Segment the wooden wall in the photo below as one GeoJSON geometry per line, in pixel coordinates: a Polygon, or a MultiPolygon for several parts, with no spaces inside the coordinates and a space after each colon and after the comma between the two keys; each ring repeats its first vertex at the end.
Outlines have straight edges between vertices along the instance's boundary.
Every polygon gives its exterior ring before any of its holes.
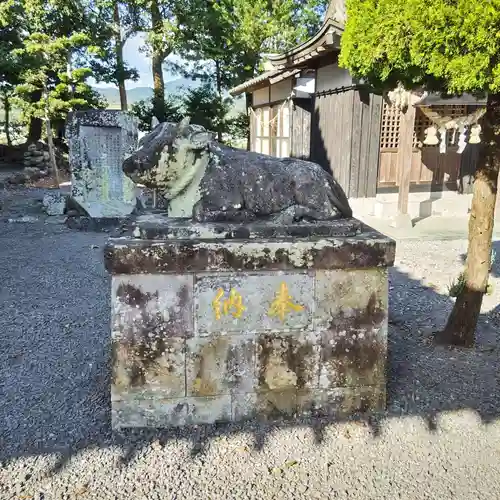
{"type": "Polygon", "coordinates": [[[297,158],[308,160],[310,159],[311,131],[311,123],[312,99],[293,99],[291,104],[292,108],[291,117],[291,156],[297,158]]]}
{"type": "Polygon", "coordinates": [[[272,85],[266,85],[252,92],[252,106],[259,106],[271,103],[283,101],[289,97],[292,90],[292,86],[295,78],[291,77],[282,81],[272,85]]]}
{"type": "Polygon", "coordinates": [[[361,90],[342,90],[341,87],[346,87],[352,84],[350,76],[334,64],[317,70],[316,92],[338,89],[338,93],[315,96],[311,124],[311,159],[331,171],[349,197],[372,197],[376,195],[377,181],[380,151],[380,132],[382,105],[382,98],[361,90]]]}
{"type": "Polygon", "coordinates": [[[337,64],[326,58],[324,58],[324,62],[320,60],[319,65],[316,71],[316,92],[319,92],[351,85],[353,80],[348,71],[342,68],[339,68],[337,64]]]}
{"type": "MultiPolygon", "coordinates": [[[[420,149],[415,148],[412,153],[411,169],[410,174],[411,191],[430,190],[447,190],[456,191],[462,156],[458,154],[454,151],[450,151],[445,154],[440,154],[437,147],[420,149]]],[[[391,150],[382,150],[380,157],[380,164],[378,184],[379,192],[387,192],[396,191],[399,184],[399,175],[397,167],[397,151],[391,150]]]]}

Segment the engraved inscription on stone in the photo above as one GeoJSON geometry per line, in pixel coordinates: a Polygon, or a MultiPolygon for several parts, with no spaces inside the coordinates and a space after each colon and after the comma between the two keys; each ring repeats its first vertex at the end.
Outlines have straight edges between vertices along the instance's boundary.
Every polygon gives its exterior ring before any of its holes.
{"type": "Polygon", "coordinates": [[[220,320],[222,315],[226,316],[230,314],[235,318],[241,318],[242,315],[246,308],[243,304],[243,299],[240,293],[233,289],[230,290],[227,299],[225,296],[225,292],[223,288],[220,288],[217,292],[215,298],[212,303],[215,319],[220,320]]]}
{"type": "Polygon", "coordinates": [[[124,157],[124,148],[122,131],[121,127],[98,127],[82,125],[79,130],[79,137],[81,153],[81,164],[78,169],[78,173],[74,177],[74,194],[78,202],[94,217],[118,216],[130,213],[131,209],[127,209],[124,205],[135,205],[135,186],[131,180],[125,176],[121,168],[124,157]]]}
{"type": "Polygon", "coordinates": [[[266,274],[257,273],[251,274],[219,273],[215,275],[197,275],[195,287],[195,328],[198,335],[204,335],[221,332],[258,332],[272,330],[281,331],[291,329],[301,329],[309,327],[311,323],[313,304],[313,277],[308,274],[299,273],[289,274],[284,273],[266,274]]]}
{"type": "Polygon", "coordinates": [[[117,127],[101,127],[81,126],[80,131],[81,136],[84,147],[84,155],[87,157],[94,172],[94,188],[89,195],[89,199],[93,199],[97,201],[104,200],[109,200],[110,197],[116,198],[121,198],[122,194],[122,185],[121,178],[125,176],[119,172],[121,165],[121,129],[117,127]]]}
{"type": "Polygon", "coordinates": [[[282,282],[280,286],[280,290],[276,294],[275,298],[271,304],[268,313],[269,316],[274,316],[280,318],[283,323],[288,313],[293,312],[298,312],[304,310],[304,306],[294,303],[292,298],[289,294],[288,288],[286,283],[282,282]]]}

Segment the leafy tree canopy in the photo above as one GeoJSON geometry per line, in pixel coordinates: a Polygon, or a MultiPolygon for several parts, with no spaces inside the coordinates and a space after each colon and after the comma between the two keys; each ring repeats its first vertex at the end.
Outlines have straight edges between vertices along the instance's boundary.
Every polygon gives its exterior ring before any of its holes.
{"type": "Polygon", "coordinates": [[[10,52],[20,63],[20,84],[16,86],[16,93],[20,98],[19,103],[26,116],[40,118],[47,116],[54,118],[63,118],[70,109],[79,109],[96,106],[100,107],[104,104],[86,82],[92,72],[86,63],[92,53],[97,52],[99,48],[95,46],[90,30],[88,3],[81,0],[13,0],[11,7],[21,28],[21,45],[10,52]]]}
{"type": "Polygon", "coordinates": [[[400,82],[407,88],[420,87],[446,94],[472,93],[480,96],[487,92],[486,112],[482,120],[482,141],[475,173],[469,228],[469,244],[463,284],[444,330],[436,334],[436,341],[471,347],[475,341],[475,331],[481,308],[482,298],[487,289],[491,255],[491,247],[500,163],[500,0],[347,0],[347,24],[342,40],[340,64],[349,70],[354,77],[363,78],[376,89],[393,88],[400,82]]]}
{"type": "MultiPolygon", "coordinates": [[[[184,10],[184,17],[181,21],[182,29],[177,35],[178,45],[176,49],[184,60],[195,62],[199,60],[217,62],[220,71],[217,78],[219,87],[227,89],[254,75],[258,69],[263,54],[271,52],[283,52],[314,34],[320,25],[328,2],[327,0],[285,0],[279,1],[257,0],[250,2],[246,0],[184,0],[190,6],[184,10]]],[[[198,79],[209,81],[215,78],[213,66],[203,67],[194,65],[181,68],[175,66],[171,68],[198,79]]]]}
{"type": "Polygon", "coordinates": [[[127,1],[115,0],[87,0],[88,19],[87,24],[87,31],[93,39],[93,54],[88,63],[92,70],[94,78],[100,82],[119,84],[127,80],[137,81],[139,77],[137,70],[128,66],[125,62],[117,63],[117,51],[122,55],[125,44],[129,38],[136,34],[139,30],[144,29],[141,8],[139,3],[132,0],[127,1]]]}
{"type": "MultiPolygon", "coordinates": [[[[144,99],[146,100],[141,100],[135,103],[131,106],[131,113],[137,117],[139,121],[138,127],[140,131],[151,132],[151,126],[154,113],[152,99],[144,99]]],[[[183,114],[181,108],[182,104],[179,99],[171,96],[167,96],[164,105],[166,121],[175,122],[180,122],[183,117],[183,114]]]]}
{"type": "Polygon", "coordinates": [[[369,83],[381,88],[394,87],[399,81],[406,87],[424,86],[430,90],[440,90],[449,94],[495,92],[500,91],[500,0],[347,0],[347,25],[342,38],[342,49],[339,64],[350,71],[353,76],[366,79],[369,83]]]}

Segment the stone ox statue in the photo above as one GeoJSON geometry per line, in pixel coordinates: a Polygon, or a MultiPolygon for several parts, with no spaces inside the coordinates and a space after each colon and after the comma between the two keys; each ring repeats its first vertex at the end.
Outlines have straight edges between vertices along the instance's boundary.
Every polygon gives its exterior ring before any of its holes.
{"type": "Polygon", "coordinates": [[[198,222],[248,222],[265,219],[286,223],[303,220],[322,221],[351,217],[352,212],[345,194],[335,179],[316,163],[291,158],[278,158],[225,146],[215,141],[212,133],[183,119],[179,124],[161,123],[139,141],[138,149],[123,162],[123,172],[134,181],[155,189],[169,201],[168,216],[190,218],[198,222]]]}

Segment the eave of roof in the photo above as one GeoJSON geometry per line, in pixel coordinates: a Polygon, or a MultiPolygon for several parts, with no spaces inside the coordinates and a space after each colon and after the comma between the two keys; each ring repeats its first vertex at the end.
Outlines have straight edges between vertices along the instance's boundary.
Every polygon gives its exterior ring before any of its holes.
{"type": "Polygon", "coordinates": [[[340,41],[344,28],[343,26],[332,19],[328,18],[323,24],[319,31],[312,37],[299,45],[282,54],[269,57],[269,61],[277,68],[289,67],[308,59],[317,57],[328,48],[331,50],[340,50],[340,41]]]}
{"type": "Polygon", "coordinates": [[[256,87],[256,86],[267,81],[272,77],[283,73],[283,71],[275,69],[270,71],[265,72],[251,79],[246,81],[239,85],[229,90],[229,94],[233,96],[239,95],[250,88],[256,87]]]}
{"type": "Polygon", "coordinates": [[[229,95],[236,96],[254,89],[254,88],[267,81],[271,81],[271,84],[276,82],[276,77],[280,80],[291,75],[280,78],[288,69],[290,71],[298,65],[302,66],[309,61],[318,57],[327,51],[340,50],[340,39],[344,29],[343,25],[335,21],[331,17],[327,17],[318,32],[311,38],[299,45],[282,54],[274,56],[269,56],[269,60],[275,69],[265,72],[229,90],[229,95]]]}
{"type": "Polygon", "coordinates": [[[295,68],[288,70],[286,69],[274,70],[266,72],[250,80],[248,80],[237,86],[229,90],[230,96],[236,96],[242,94],[243,92],[252,90],[264,83],[269,83],[267,84],[273,85],[285,79],[298,74],[301,70],[301,68],[295,68]]]}

